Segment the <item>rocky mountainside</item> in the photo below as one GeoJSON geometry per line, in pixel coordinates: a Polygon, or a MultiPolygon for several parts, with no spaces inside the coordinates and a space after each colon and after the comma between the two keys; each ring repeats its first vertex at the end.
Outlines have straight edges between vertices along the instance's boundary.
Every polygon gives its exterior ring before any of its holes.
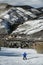
{"type": "MultiPolygon", "coordinates": [[[[23,27],[26,28],[28,32],[28,29],[30,29],[32,25],[32,27],[34,27],[36,21],[38,21],[40,23],[39,21],[41,21],[41,24],[40,25],[38,24],[38,26],[41,26],[42,25],[42,27],[43,27],[43,12],[40,10],[39,9],[43,9],[43,8],[36,9],[37,8],[31,7],[31,6],[24,5],[24,6],[11,6],[11,5],[7,5],[7,4],[0,4],[0,9],[3,12],[1,13],[0,18],[3,21],[0,23],[1,24],[0,31],[2,27],[4,26],[5,29],[7,30],[5,31],[6,33],[12,33],[14,31],[15,33],[16,29],[18,29],[19,25],[21,26],[24,25],[26,22],[27,24],[23,27]],[[29,22],[32,22],[32,24],[30,23],[29,22]],[[33,20],[34,22],[32,22],[33,20]],[[33,24],[34,23],[34,25],[33,24]],[[39,20],[39,21],[38,20],[39,20]],[[28,22],[28,23],[27,22],[28,22]],[[28,24],[28,25],[27,25],[28,24]]],[[[18,30],[18,31],[21,30],[22,33],[22,30],[23,28],[18,30]]],[[[37,27],[37,24],[36,24],[36,27],[37,27]]],[[[43,30],[43,28],[40,29],[43,30]]],[[[25,32],[24,32],[23,35],[25,32]]],[[[23,31],[24,31],[25,29],[23,31]]],[[[36,31],[37,32],[37,30],[36,31]]],[[[33,28],[34,29],[34,28],[33,28]]],[[[3,32],[2,32],[3,33],[3,32]]],[[[21,33],[20,34],[21,34],[21,33]]]]}

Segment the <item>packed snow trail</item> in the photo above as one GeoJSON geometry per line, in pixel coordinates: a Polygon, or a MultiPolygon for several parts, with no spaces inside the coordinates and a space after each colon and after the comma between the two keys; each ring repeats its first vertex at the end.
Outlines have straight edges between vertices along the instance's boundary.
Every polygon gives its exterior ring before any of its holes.
{"type": "MultiPolygon", "coordinates": [[[[13,54],[14,53],[15,55],[15,51],[17,53],[19,52],[20,55],[24,53],[25,52],[27,52],[27,60],[23,60],[23,56],[14,56],[16,55],[12,56],[14,55],[10,56],[1,56],[0,54],[0,65],[43,65],[43,54],[37,54],[37,52],[33,49],[26,49],[14,48],[9,49],[11,48],[2,48],[0,52],[0,53],[3,52],[5,53],[6,51],[6,55],[8,52],[9,54],[12,53],[13,54]]],[[[18,55],[19,54],[17,54],[17,55],[18,55]]]]}

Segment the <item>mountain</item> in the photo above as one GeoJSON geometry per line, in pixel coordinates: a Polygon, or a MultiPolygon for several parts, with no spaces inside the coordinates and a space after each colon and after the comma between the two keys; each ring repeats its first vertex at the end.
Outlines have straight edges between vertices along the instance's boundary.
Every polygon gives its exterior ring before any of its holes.
{"type": "MultiPolygon", "coordinates": [[[[2,21],[4,24],[1,25],[4,25],[6,30],[9,34],[11,33],[14,31],[18,28],[18,26],[24,24],[25,22],[27,22],[27,21],[29,22],[29,21],[34,21],[35,22],[35,20],[38,20],[40,16],[39,15],[43,15],[41,14],[41,11],[38,10],[38,9],[35,8],[27,5],[22,5],[22,6],[12,6],[7,4],[3,4],[3,2],[0,7],[1,7],[1,10],[6,10],[1,13],[0,17],[1,17],[2,21]],[[4,9],[2,9],[3,6],[7,6],[4,9]],[[2,6],[2,5],[4,5],[2,6]],[[7,24],[7,23],[9,23],[7,24]],[[9,25],[11,25],[9,26],[9,25]],[[2,7],[1,7],[2,6],[2,7]],[[6,21],[6,22],[5,22],[6,21]]],[[[28,28],[29,26],[28,27],[26,26],[28,28]]],[[[33,24],[33,23],[32,23],[33,24]]]]}
{"type": "Polygon", "coordinates": [[[38,11],[42,11],[43,7],[41,7],[36,9],[40,10],[38,11]]]}

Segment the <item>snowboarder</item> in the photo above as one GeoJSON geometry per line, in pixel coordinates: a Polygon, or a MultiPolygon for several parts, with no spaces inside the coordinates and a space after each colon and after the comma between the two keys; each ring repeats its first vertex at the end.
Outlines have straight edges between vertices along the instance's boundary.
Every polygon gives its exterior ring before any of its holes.
{"type": "Polygon", "coordinates": [[[23,60],[27,60],[27,56],[26,58],[27,54],[25,51],[23,54],[23,60]]]}

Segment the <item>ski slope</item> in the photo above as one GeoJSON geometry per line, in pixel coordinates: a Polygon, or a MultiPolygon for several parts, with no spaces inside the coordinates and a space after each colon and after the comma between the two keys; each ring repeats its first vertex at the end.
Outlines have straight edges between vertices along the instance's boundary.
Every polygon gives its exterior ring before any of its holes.
{"type": "Polygon", "coordinates": [[[2,48],[2,50],[0,51],[0,53],[3,52],[4,54],[9,53],[10,54],[12,53],[13,54],[14,53],[15,54],[16,52],[17,56],[13,55],[12,56],[9,55],[9,56],[8,55],[5,56],[5,55],[2,54],[2,55],[0,55],[0,65],[43,65],[43,54],[37,54],[37,52],[34,49],[21,49],[19,48],[17,49],[17,48],[12,48],[10,49],[10,48],[2,48]],[[23,56],[22,55],[25,52],[27,53],[27,60],[23,60],[23,56]],[[18,52],[20,52],[18,53],[18,52]],[[20,54],[20,55],[19,55],[20,54]],[[19,55],[19,56],[18,55],[19,55]]]}
{"type": "Polygon", "coordinates": [[[32,54],[35,53],[33,54],[37,53],[35,50],[31,49],[27,49],[15,48],[11,48],[1,47],[0,56],[22,56],[24,52],[26,52],[28,56],[28,54],[32,54]]]}

